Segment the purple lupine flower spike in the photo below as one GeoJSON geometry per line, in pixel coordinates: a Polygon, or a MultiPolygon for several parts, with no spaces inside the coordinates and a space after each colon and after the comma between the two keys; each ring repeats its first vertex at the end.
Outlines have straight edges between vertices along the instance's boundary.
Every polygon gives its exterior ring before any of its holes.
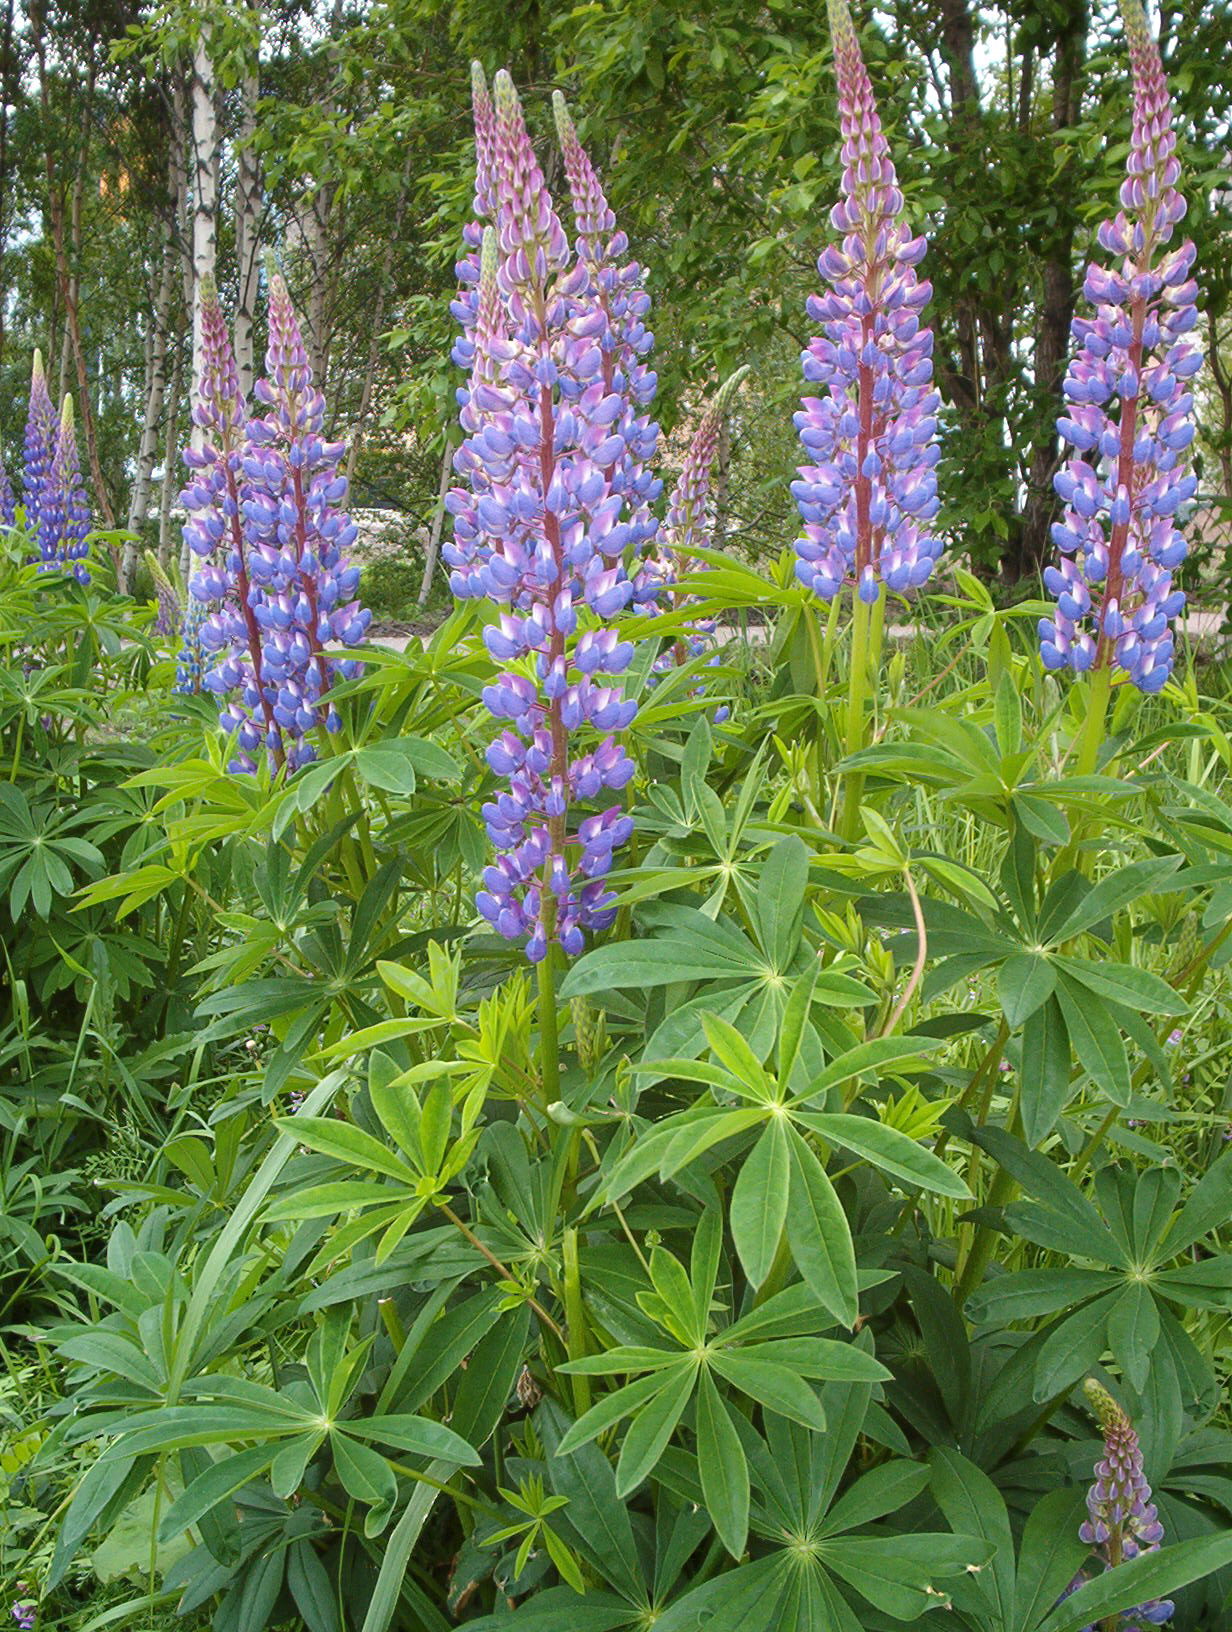
{"type": "Polygon", "coordinates": [[[1117,215],[1099,228],[1098,241],[1115,266],[1088,265],[1083,291],[1096,316],[1075,318],[1071,329],[1078,346],[1064,383],[1067,408],[1057,428],[1073,452],[1054,484],[1065,505],[1063,520],[1051,529],[1062,558],[1044,572],[1046,586],[1058,601],[1054,615],[1039,622],[1042,661],[1048,669],[1113,668],[1146,693],[1159,692],[1171,674],[1175,655],[1170,620],[1184,607],[1184,593],[1172,587],[1172,574],[1188,548],[1175,518],[1197,489],[1185,453],[1194,436],[1192,381],[1201,364],[1202,348],[1191,338],[1197,321],[1193,242],[1166,249],[1187,207],[1176,186],[1180,171],[1168,92],[1157,47],[1139,0],[1122,0],[1135,87],[1130,152],[1117,215]]]}
{"type": "Polygon", "coordinates": [[[72,397],[65,395],[51,471],[40,501],[40,551],[44,567],[62,567],[70,571],[83,585],[91,580],[85,562],[88,552],[87,538],[91,528],[91,513],[82,477],[75,432],[72,397]]]}
{"type": "Polygon", "coordinates": [[[335,731],[342,723],[328,695],[335,679],[349,679],[359,671],[355,660],[334,655],[335,646],[353,646],[363,639],[371,616],[352,599],[360,573],[343,559],[357,528],[337,507],[348,487],[336,468],[345,446],[323,441],[324,399],[315,387],[295,314],[283,278],[271,271],[267,377],[257,382],[254,395],[271,411],[266,418],[246,418],[226,325],[211,286],[203,310],[205,361],[196,421],[207,435],[202,450],[187,450],[184,461],[200,476],[183,494],[192,519],[185,531],[191,549],[204,563],[190,583],[192,596],[215,609],[199,631],[203,650],[212,661],[203,686],[221,698],[220,723],[238,742],[232,770],[253,771],[255,753],[264,747],[273,768],[295,769],[316,757],[312,734],[319,725],[335,731]]]}
{"type": "Polygon", "coordinates": [[[186,542],[201,565],[189,582],[189,604],[210,614],[203,618],[193,611],[194,634],[204,670],[199,683],[225,702],[219,719],[225,731],[236,736],[236,753],[229,766],[238,772],[255,770],[254,754],[264,747],[275,767],[283,760],[281,737],[262,680],[262,645],[247,562],[248,547],[242,524],[244,429],[246,414],[230,337],[212,278],[202,283],[203,369],[193,419],[205,435],[200,449],[186,448],[182,459],[195,476],[180,496],[190,519],[184,530],[186,542]]]}
{"type": "Polygon", "coordinates": [[[929,527],[938,509],[935,474],[937,393],[932,389],[932,333],[919,321],[932,289],[914,271],[925,251],[926,239],[913,236],[903,217],[903,201],[846,0],[829,0],[842,136],[842,195],[830,218],[843,240],[822,252],[817,265],[830,288],[808,301],[808,312],[824,329],[802,355],[805,381],[825,387],[825,396],[804,398],[795,421],[808,458],[792,488],[805,526],[796,543],[798,579],[823,599],[832,600],[849,581],[864,602],[875,603],[883,585],[900,592],[925,583],[943,547],[929,527]]]}
{"type": "MultiPolygon", "coordinates": [[[[483,635],[491,656],[508,666],[484,692],[485,704],[503,727],[486,752],[489,766],[509,784],[482,812],[497,855],[484,874],[478,910],[506,939],[527,938],[527,956],[540,962],[554,941],[571,957],[582,950],[585,931],[606,928],[615,912],[604,877],[633,824],[618,806],[583,815],[575,806],[626,786],[634,767],[615,739],[637,708],[611,683],[631,662],[633,648],[608,624],[633,595],[622,560],[632,541],[624,430],[635,425],[626,359],[607,340],[625,320],[640,321],[640,302],[602,304],[602,281],[585,260],[574,259],[533,150],[513,83],[503,71],[495,80],[491,197],[482,175],[476,189],[477,207],[491,205],[495,220],[482,234],[477,283],[454,307],[466,331],[453,354],[471,373],[459,396],[464,440],[453,462],[461,484],[448,495],[454,535],[443,551],[459,598],[486,596],[501,609],[483,635]]],[[[489,150],[482,132],[476,146],[482,168],[489,150]]],[[[476,96],[478,123],[487,104],[476,96]]]]}
{"type": "Polygon", "coordinates": [[[372,616],[354,597],[361,573],[344,556],[358,532],[341,505],[349,484],[337,468],[346,444],[324,441],[325,401],[313,378],[294,308],[282,276],[271,270],[266,378],[257,381],[253,393],[271,412],[264,418],[249,419],[242,465],[245,478],[242,520],[256,621],[262,636],[262,688],[278,727],[291,771],[315,758],[316,746],[309,734],[320,726],[333,733],[342,723],[329,693],[335,680],[352,679],[362,667],[356,660],[334,655],[332,647],[351,647],[363,641],[372,616]]]}
{"type": "Polygon", "coordinates": [[[0,524],[10,527],[14,526],[16,514],[16,500],[12,483],[4,464],[0,460],[0,524]]]}
{"type": "Polygon", "coordinates": [[[48,391],[41,352],[36,349],[33,358],[28,414],[24,437],[23,498],[26,531],[33,537],[38,536],[43,492],[50,479],[56,444],[57,426],[55,411],[48,391]]]}
{"type": "Polygon", "coordinates": [[[484,229],[496,216],[495,165],[496,146],[495,111],[482,66],[473,61],[471,67],[473,117],[476,152],[476,176],[473,206],[474,218],[463,230],[463,253],[455,268],[459,289],[450,311],[462,327],[462,332],[455,342],[451,356],[457,366],[469,369],[473,358],[473,331],[477,313],[480,272],[480,251],[484,229]]]}
{"type": "MultiPolygon", "coordinates": [[[[1128,1416],[1103,1386],[1089,1378],[1083,1386],[1087,1401],[1099,1423],[1104,1439],[1104,1453],[1094,1466],[1095,1479],[1086,1496],[1088,1516],[1079,1529],[1080,1538],[1093,1548],[1107,1570],[1141,1553],[1157,1550],[1164,1533],[1144,1474],[1142,1452],[1138,1436],[1128,1416]]],[[[1175,1611],[1171,1600],[1154,1600],[1120,1613],[1117,1632],[1143,1632],[1166,1623],[1175,1611]]],[[[1088,1579],[1084,1571],[1071,1583],[1067,1597],[1088,1579]]],[[[1089,1627],[1083,1632],[1097,1632],[1089,1627]]]]}
{"type": "MultiPolygon", "coordinates": [[[[643,271],[638,262],[628,257],[628,236],[618,228],[600,180],[578,136],[563,94],[553,93],[554,115],[572,201],[577,235],[575,245],[578,263],[585,267],[589,283],[580,303],[592,311],[590,322],[603,355],[603,377],[606,390],[626,398],[626,412],[612,428],[624,439],[624,455],[610,474],[613,488],[624,496],[628,542],[637,553],[652,547],[659,526],[650,508],[663,489],[652,469],[660,428],[647,412],[657,391],[657,376],[647,361],[655,339],[646,326],[651,300],[643,285],[643,271]]],[[[635,600],[647,599],[635,577],[635,600]]]]}

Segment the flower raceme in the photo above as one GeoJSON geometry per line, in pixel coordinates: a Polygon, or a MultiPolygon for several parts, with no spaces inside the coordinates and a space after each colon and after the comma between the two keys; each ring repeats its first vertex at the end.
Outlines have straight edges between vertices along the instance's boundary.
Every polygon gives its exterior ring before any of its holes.
{"type": "Polygon", "coordinates": [[[212,286],[206,289],[203,306],[204,363],[194,420],[203,433],[202,447],[183,453],[193,478],[181,497],[190,516],[184,536],[201,565],[190,581],[190,594],[209,611],[198,632],[206,669],[201,684],[220,699],[220,725],[237,740],[231,770],[252,772],[256,753],[265,751],[272,768],[296,769],[316,757],[318,728],[334,731],[342,724],[329,694],[333,684],[358,674],[359,664],[336,651],[362,642],[371,616],[354,598],[360,572],[344,558],[357,530],[340,506],[348,486],[337,467],[345,445],[323,440],[324,398],[315,387],[292,303],[281,275],[271,274],[266,375],[253,390],[266,415],[250,416],[240,394],[236,366],[223,314],[212,286]]]}
{"type": "MultiPolygon", "coordinates": [[[[1104,1452],[1094,1469],[1096,1477],[1086,1496],[1088,1516],[1079,1529],[1080,1539],[1093,1547],[1108,1569],[1158,1547],[1164,1535],[1144,1472],[1140,1440],[1128,1416],[1101,1384],[1089,1379],[1083,1389],[1104,1436],[1104,1452]]],[[[1169,1621],[1175,1608],[1170,1600],[1153,1600],[1125,1611],[1118,1618],[1118,1632],[1146,1632],[1169,1621]]],[[[1074,1592],[1088,1578],[1080,1573],[1069,1589],[1074,1592]]],[[[1098,1632],[1088,1626],[1083,1632],[1098,1632]]]]}
{"type": "Polygon", "coordinates": [[[1193,242],[1167,247],[1185,212],[1169,98],[1158,49],[1138,0],[1122,0],[1135,88],[1131,144],[1118,214],[1099,228],[1098,241],[1113,265],[1089,264],[1083,290],[1096,315],[1076,317],[1071,330],[1078,346],[1063,386],[1068,406],[1057,427],[1073,453],[1055,481],[1066,511],[1052,533],[1062,557],[1044,573],[1057,610],[1039,624],[1042,660],[1049,669],[1111,667],[1147,693],[1158,692],[1169,679],[1175,657],[1170,621],[1182,608],[1185,595],[1172,587],[1172,573],[1186,555],[1186,541],[1176,525],[1178,511],[1197,489],[1184,452],[1194,437],[1192,381],[1203,355],[1191,336],[1197,321],[1193,242]]]}
{"type": "Polygon", "coordinates": [[[846,0],[829,0],[842,140],[842,196],[830,215],[842,241],[824,250],[817,264],[828,290],[809,299],[808,312],[823,328],[801,357],[806,382],[824,388],[824,395],[805,397],[794,419],[808,460],[792,488],[804,525],[796,544],[798,580],[828,602],[850,581],[863,602],[875,604],[883,586],[898,592],[923,585],[943,547],[929,527],[938,509],[936,486],[938,394],[932,389],[932,334],[919,320],[932,290],[916,273],[927,239],[912,234],[903,217],[903,201],[846,0]]]}
{"type": "Polygon", "coordinates": [[[648,507],[658,488],[646,469],[658,432],[646,415],[656,382],[644,362],[653,341],[643,323],[649,305],[595,175],[562,104],[556,109],[578,234],[571,248],[530,141],[510,76],[498,73],[492,98],[478,68],[473,78],[477,157],[476,216],[459,269],[461,292],[453,309],[464,327],[453,358],[471,371],[459,398],[465,438],[453,461],[460,482],[447,497],[454,535],[443,551],[459,598],[487,597],[500,609],[484,633],[489,653],[504,669],[484,692],[485,703],[502,728],[486,752],[489,765],[509,786],[483,807],[488,832],[497,852],[476,899],[481,914],[507,939],[527,938],[527,957],[540,962],[554,941],[570,956],[582,951],[585,933],[609,926],[615,909],[604,878],[633,825],[618,803],[584,814],[576,808],[622,791],[634,772],[617,737],[637,712],[618,684],[634,653],[612,622],[635,595],[624,563],[654,536],[648,507]]]}
{"type": "MultiPolygon", "coordinates": [[[[71,396],[66,395],[58,422],[51,399],[39,350],[34,352],[23,453],[22,498],[26,530],[38,543],[38,563],[41,570],[68,569],[83,585],[89,582],[87,538],[91,529],[91,513],[81,473],[71,396]]],[[[15,521],[16,500],[6,474],[0,469],[0,519],[11,525],[15,521]]]]}
{"type": "Polygon", "coordinates": [[[24,437],[22,482],[26,529],[32,536],[38,536],[41,500],[50,480],[56,445],[56,419],[46,380],[41,352],[36,349],[33,358],[28,411],[24,437]]]}
{"type": "Polygon", "coordinates": [[[60,567],[70,570],[80,583],[89,583],[90,574],[84,560],[88,554],[87,538],[91,527],[91,515],[82,477],[75,433],[72,398],[65,396],[57,441],[48,479],[40,497],[39,541],[42,564],[47,568],[60,567]]]}

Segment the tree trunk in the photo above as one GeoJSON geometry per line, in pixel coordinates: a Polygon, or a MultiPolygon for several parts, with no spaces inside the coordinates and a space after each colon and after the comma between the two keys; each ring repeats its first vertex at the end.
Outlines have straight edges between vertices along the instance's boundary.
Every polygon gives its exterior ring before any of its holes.
{"type": "MultiPolygon", "coordinates": [[[[1073,259],[1077,214],[1067,167],[1057,179],[1056,224],[1049,241],[1043,271],[1042,297],[1033,350],[1035,392],[1042,421],[1031,451],[1026,478],[1026,495],[1017,558],[1006,563],[1016,578],[1039,571],[1050,550],[1050,532],[1057,505],[1052,482],[1060,463],[1060,444],[1055,428],[1075,306],[1073,259]]],[[[1081,69],[1085,56],[1088,21],[1085,4],[1073,4],[1067,15],[1065,30],[1058,36],[1053,81],[1052,130],[1057,134],[1077,122],[1081,92],[1081,69]]]]}
{"type": "MultiPolygon", "coordinates": [[[[192,281],[192,343],[190,393],[194,407],[198,403],[204,356],[202,315],[204,282],[214,277],[216,265],[217,177],[216,166],[217,132],[214,67],[209,53],[210,32],[208,23],[203,23],[193,56],[191,86],[192,281]]],[[[192,438],[194,447],[201,445],[202,431],[194,424],[192,438]]]]}
{"type": "Polygon", "coordinates": [[[446,431],[440,474],[437,499],[425,552],[424,570],[417,603],[420,608],[425,607],[429,599],[436,566],[446,510],[445,501],[450,485],[454,448],[446,431]]]}
{"type": "Polygon", "coordinates": [[[377,299],[369,330],[369,345],[359,404],[357,409],[345,466],[348,479],[352,477],[370,410],[380,352],[380,341],[384,322],[385,310],[391,284],[394,252],[400,241],[409,185],[411,164],[409,155],[402,176],[402,184],[383,260],[377,299]]]}
{"type": "MultiPolygon", "coordinates": [[[[64,198],[57,184],[55,156],[51,148],[52,122],[46,60],[44,0],[38,0],[29,7],[31,34],[39,70],[40,102],[44,131],[44,166],[58,290],[64,309],[66,328],[76,366],[80,417],[96,504],[105,528],[115,526],[114,512],[102,473],[99,457],[93,406],[65,237],[64,198]]],[[[92,46],[87,78],[83,127],[88,140],[96,70],[92,46]]],[[[85,170],[87,150],[78,155],[79,175],[85,170]]]]}
{"type": "Polygon", "coordinates": [[[1220,423],[1212,428],[1210,439],[1215,448],[1220,468],[1222,495],[1226,500],[1232,500],[1232,378],[1225,363],[1214,312],[1208,312],[1208,356],[1211,377],[1220,406],[1220,423]]]}
{"type": "Polygon", "coordinates": [[[170,510],[175,490],[179,451],[178,424],[183,393],[183,371],[184,353],[183,336],[177,336],[172,371],[164,450],[164,467],[160,492],[159,531],[158,557],[160,564],[166,567],[170,559],[172,546],[170,510]]]}
{"type": "MultiPolygon", "coordinates": [[[[3,268],[8,234],[8,201],[10,189],[9,130],[9,106],[17,101],[13,55],[14,0],[5,0],[2,29],[0,33],[0,268],[3,268]]],[[[7,303],[7,288],[0,282],[0,360],[3,355],[5,333],[4,322],[7,303]]]]}
{"type": "MultiPolygon", "coordinates": [[[[150,365],[136,475],[130,499],[127,527],[133,534],[138,534],[148,515],[152,475],[158,450],[158,437],[166,394],[168,328],[177,252],[169,229],[163,249],[161,273],[151,315],[150,365]]],[[[123,593],[130,588],[140,548],[139,540],[135,538],[124,546],[119,587],[123,593]]]]}

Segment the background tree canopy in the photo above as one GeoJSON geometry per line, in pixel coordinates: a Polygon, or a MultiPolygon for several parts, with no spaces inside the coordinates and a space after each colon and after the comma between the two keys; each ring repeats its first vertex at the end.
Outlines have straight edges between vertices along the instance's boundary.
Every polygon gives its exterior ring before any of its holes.
{"type": "MultiPolygon", "coordinates": [[[[824,7],[798,0],[603,1],[566,9],[536,4],[460,7],[437,0],[139,7],[119,0],[39,0],[25,15],[9,0],[0,23],[4,109],[0,129],[0,438],[9,465],[17,454],[31,350],[44,348],[52,381],[85,397],[95,503],[102,516],[161,531],[165,553],[175,530],[167,514],[181,473],[165,456],[186,435],[194,270],[204,212],[215,231],[218,282],[243,312],[260,304],[257,252],[274,249],[304,310],[338,430],[353,438],[357,499],[430,521],[456,381],[448,358],[453,265],[473,186],[467,62],[510,68],[539,119],[555,86],[565,89],[653,291],[662,422],[670,432],[734,366],[753,364],[736,427],[726,536],[751,551],[779,547],[795,532],[786,483],[796,459],[791,417],[809,293],[837,185],[837,131],[824,7]]],[[[1128,139],[1127,69],[1111,4],[1083,0],[900,0],[863,8],[863,38],[914,221],[929,234],[939,381],[945,397],[945,527],[981,570],[1011,582],[1034,571],[1047,548],[1058,448],[1053,429],[1070,319],[1093,229],[1114,198],[1128,139]]],[[[1225,173],[1232,17],[1214,0],[1163,4],[1160,35],[1178,115],[1213,358],[1202,429],[1201,493],[1209,505],[1232,495],[1232,390],[1225,370],[1232,232],[1225,173]]]]}

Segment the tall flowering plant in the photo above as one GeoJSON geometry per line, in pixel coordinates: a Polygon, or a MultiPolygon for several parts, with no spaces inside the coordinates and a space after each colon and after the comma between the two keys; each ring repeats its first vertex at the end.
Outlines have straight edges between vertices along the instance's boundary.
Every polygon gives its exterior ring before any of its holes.
{"type": "MultiPolygon", "coordinates": [[[[66,569],[84,584],[89,582],[87,538],[91,529],[91,512],[82,476],[75,431],[72,398],[66,394],[58,420],[50,396],[40,351],[35,349],[23,450],[22,501],[26,532],[38,543],[38,562],[42,570],[66,569]]],[[[7,475],[0,466],[0,520],[12,526],[16,518],[16,498],[7,475]]]]}
{"type": "Polygon", "coordinates": [[[624,561],[654,534],[647,506],[657,490],[645,468],[658,432],[646,416],[655,380],[643,362],[652,341],[643,323],[648,303],[593,171],[562,105],[557,110],[578,231],[572,248],[549,194],[509,74],[497,74],[492,98],[478,68],[473,83],[477,156],[476,221],[466,236],[471,255],[458,266],[462,292],[454,308],[465,330],[453,356],[471,371],[460,397],[464,440],[454,460],[460,483],[448,495],[454,537],[444,550],[454,592],[461,598],[488,597],[500,610],[484,632],[489,653],[504,668],[483,699],[502,728],[487,750],[488,764],[508,785],[483,810],[496,857],[485,872],[477,908],[502,936],[524,940],[530,961],[543,964],[554,944],[571,956],[583,950],[585,932],[603,929],[614,920],[613,898],[604,881],[615,851],[631,834],[633,823],[616,801],[591,811],[627,786],[634,766],[616,737],[637,712],[616,683],[634,654],[613,623],[635,593],[624,561]]]}
{"type": "MultiPolygon", "coordinates": [[[[1100,1425],[1104,1440],[1103,1454],[1095,1466],[1095,1478],[1086,1497],[1088,1516],[1081,1526],[1079,1534],[1108,1570],[1144,1552],[1157,1550],[1164,1534],[1144,1471],[1140,1441],[1130,1419],[1105,1388],[1091,1379],[1083,1385],[1087,1400],[1100,1425]]],[[[1175,1608],[1171,1600],[1157,1598],[1115,1615],[1115,1632],[1145,1632],[1168,1622],[1175,1608]]],[[[1089,1578],[1082,1571],[1068,1589],[1072,1593],[1089,1578]]],[[[1099,1627],[1086,1627],[1083,1632],[1103,1632],[1099,1627]]]]}
{"type": "Polygon", "coordinates": [[[66,395],[49,476],[40,497],[39,539],[41,560],[44,567],[65,567],[84,585],[91,577],[84,561],[88,553],[87,539],[91,526],[91,514],[82,476],[75,432],[72,398],[66,395]]]}
{"type": "MultiPolygon", "coordinates": [[[[797,579],[825,601],[833,602],[846,584],[853,588],[852,648],[846,731],[848,753],[862,748],[871,645],[880,639],[886,589],[901,592],[924,585],[944,547],[930,526],[939,508],[935,470],[940,451],[936,438],[939,396],[932,386],[933,333],[920,320],[932,290],[915,272],[926,251],[926,238],[912,234],[847,1],[828,0],[842,139],[842,193],[829,218],[841,241],[825,247],[817,263],[827,289],[808,299],[808,314],[822,326],[801,357],[805,380],[821,393],[804,397],[794,420],[807,458],[792,489],[804,525],[795,545],[797,579]]],[[[857,833],[861,778],[847,779],[843,826],[849,839],[857,833]]]]}
{"type": "Polygon", "coordinates": [[[1168,247],[1187,207],[1176,185],[1180,173],[1170,102],[1159,53],[1139,0],[1121,0],[1131,55],[1134,103],[1130,150],[1117,215],[1100,226],[1098,240],[1110,263],[1088,265],[1083,291],[1095,314],[1076,316],[1072,330],[1076,348],[1064,384],[1068,408],[1057,424],[1072,453],[1055,481],[1066,511],[1052,533],[1061,555],[1044,573],[1057,608],[1038,625],[1044,666],[1093,675],[1084,769],[1093,769],[1111,681],[1118,675],[1147,693],[1165,686],[1175,661],[1171,620],[1184,606],[1183,592],[1172,587],[1172,573],[1186,555],[1186,542],[1177,524],[1178,511],[1197,489],[1185,455],[1194,435],[1192,385],[1203,355],[1193,335],[1197,319],[1193,242],[1168,247]]]}
{"type": "Polygon", "coordinates": [[[57,429],[56,418],[46,380],[41,352],[36,348],[33,358],[28,409],[23,448],[22,494],[26,528],[32,536],[38,536],[43,495],[49,483],[56,449],[57,429]]]}
{"type": "Polygon", "coordinates": [[[324,398],[315,386],[292,303],[281,275],[271,274],[266,375],[253,389],[267,415],[249,415],[242,397],[227,327],[213,287],[206,289],[203,307],[204,364],[194,419],[205,435],[201,447],[183,453],[194,478],[181,496],[190,517],[184,535],[200,566],[189,582],[190,593],[209,613],[190,620],[206,667],[200,683],[220,700],[220,725],[237,740],[231,770],[254,772],[256,754],[264,750],[272,768],[294,770],[316,757],[320,727],[335,732],[342,723],[330,695],[333,684],[358,674],[358,662],[339,653],[363,640],[371,615],[354,598],[360,571],[345,559],[357,529],[340,506],[349,485],[337,469],[345,445],[324,441],[324,398]]]}
{"type": "Polygon", "coordinates": [[[932,332],[920,322],[932,288],[915,273],[926,250],[926,238],[913,235],[903,215],[903,200],[846,0],[828,0],[842,137],[842,195],[829,217],[841,240],[823,250],[817,266],[828,288],[808,301],[808,314],[823,326],[801,357],[805,381],[822,388],[822,395],[806,397],[794,419],[808,460],[792,488],[804,525],[796,544],[798,579],[827,602],[846,584],[852,584],[861,603],[877,603],[883,585],[896,592],[918,587],[927,580],[943,546],[929,526],[938,509],[935,474],[937,393],[932,389],[932,332]]]}
{"type": "Polygon", "coordinates": [[[16,518],[16,496],[7,469],[0,460],[0,524],[10,527],[14,526],[16,518]]]}

